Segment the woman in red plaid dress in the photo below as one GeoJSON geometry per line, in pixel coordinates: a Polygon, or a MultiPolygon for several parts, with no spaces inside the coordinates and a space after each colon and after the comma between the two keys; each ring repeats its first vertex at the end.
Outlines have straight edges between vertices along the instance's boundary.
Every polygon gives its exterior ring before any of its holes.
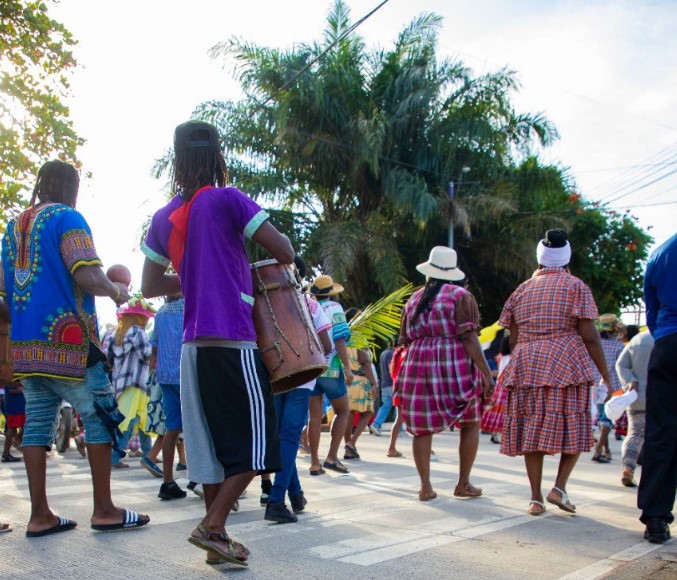
{"type": "Polygon", "coordinates": [[[532,495],[528,513],[537,516],[545,511],[541,489],[543,459],[545,454],[562,453],[556,481],[546,500],[571,514],[576,511],[566,492],[566,484],[581,452],[588,452],[593,444],[590,408],[590,389],[595,377],[591,362],[595,363],[611,395],[609,374],[595,322],[598,312],[589,288],[579,279],[571,275],[566,268],[572,254],[564,230],[550,230],[539,244],[537,251],[539,267],[532,278],[519,286],[506,302],[498,324],[509,329],[513,348],[511,361],[501,377],[502,383],[509,391],[501,452],[510,456],[524,455],[532,495]]]}
{"type": "Polygon", "coordinates": [[[397,389],[401,393],[403,422],[414,436],[413,443],[414,458],[421,481],[419,500],[427,501],[436,497],[430,481],[430,459],[433,434],[444,430],[458,421],[462,424],[459,448],[460,461],[459,478],[454,493],[456,497],[478,497],[483,493],[481,489],[470,484],[469,478],[479,442],[479,425],[482,391],[489,397],[494,385],[489,368],[476,335],[479,328],[479,313],[475,299],[468,291],[451,283],[464,278],[464,274],[456,266],[457,258],[454,250],[444,247],[435,247],[431,252],[429,261],[417,266],[418,271],[429,277],[426,286],[414,293],[405,306],[402,322],[401,344],[409,346],[398,379],[397,389]]]}

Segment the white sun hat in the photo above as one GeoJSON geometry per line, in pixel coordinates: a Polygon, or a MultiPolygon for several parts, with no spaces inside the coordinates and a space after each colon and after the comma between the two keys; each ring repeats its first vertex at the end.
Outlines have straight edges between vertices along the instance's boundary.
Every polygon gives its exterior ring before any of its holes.
{"type": "Polygon", "coordinates": [[[457,267],[457,255],[456,251],[445,246],[436,246],[431,250],[428,262],[421,263],[416,267],[418,271],[428,277],[442,280],[457,281],[464,279],[466,274],[457,267]]]}

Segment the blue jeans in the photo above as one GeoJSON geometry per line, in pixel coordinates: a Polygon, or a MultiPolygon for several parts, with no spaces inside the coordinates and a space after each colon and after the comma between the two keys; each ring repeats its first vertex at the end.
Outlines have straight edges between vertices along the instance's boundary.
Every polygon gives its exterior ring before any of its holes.
{"type": "Polygon", "coordinates": [[[297,388],[290,391],[274,396],[274,403],[278,419],[278,426],[280,437],[282,464],[282,471],[275,474],[272,490],[269,496],[269,502],[283,502],[288,491],[290,497],[301,495],[302,491],[296,466],[296,457],[299,445],[299,440],[307,418],[311,391],[304,388],[297,388]]]}
{"type": "MultiPolygon", "coordinates": [[[[112,464],[118,463],[123,457],[122,453],[127,447],[134,431],[134,427],[138,425],[140,421],[139,417],[137,416],[130,420],[127,430],[118,439],[118,446],[119,450],[114,449],[112,455],[112,464]]],[[[141,446],[144,458],[148,453],[152,446],[152,438],[147,434],[139,431],[139,438],[141,446]]]]}
{"type": "Polygon", "coordinates": [[[95,444],[112,442],[111,431],[103,422],[95,404],[110,412],[116,409],[114,391],[102,362],[86,369],[84,379],[80,381],[37,376],[21,379],[26,400],[26,423],[24,431],[23,446],[40,446],[50,448],[55,439],[62,400],[68,401],[80,415],[85,427],[85,442],[95,444]]]}
{"type": "Polygon", "coordinates": [[[392,387],[386,387],[381,389],[381,405],[378,410],[376,417],[373,423],[374,426],[380,429],[387,418],[392,407],[393,392],[392,387]]]}

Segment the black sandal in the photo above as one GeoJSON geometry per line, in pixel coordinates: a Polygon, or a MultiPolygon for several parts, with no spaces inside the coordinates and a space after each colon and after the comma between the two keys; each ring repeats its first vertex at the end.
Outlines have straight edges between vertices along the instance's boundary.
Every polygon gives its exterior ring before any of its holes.
{"type": "Polygon", "coordinates": [[[21,462],[22,460],[21,458],[13,456],[10,454],[6,454],[8,455],[3,455],[1,461],[3,463],[17,462],[21,462]]]}
{"type": "Polygon", "coordinates": [[[357,451],[356,447],[346,444],[344,448],[345,450],[344,455],[344,460],[360,459],[360,455],[357,451]]]}

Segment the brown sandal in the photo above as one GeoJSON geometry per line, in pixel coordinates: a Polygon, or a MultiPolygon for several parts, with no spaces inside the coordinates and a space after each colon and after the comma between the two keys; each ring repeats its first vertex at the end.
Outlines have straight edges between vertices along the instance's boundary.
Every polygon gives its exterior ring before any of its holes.
{"type": "MultiPolygon", "coordinates": [[[[242,552],[238,551],[236,544],[225,532],[216,533],[207,531],[205,527],[200,523],[197,527],[197,529],[203,537],[196,537],[191,535],[188,539],[188,542],[206,551],[211,551],[216,552],[219,556],[221,561],[243,566],[247,566],[246,559],[246,549],[242,552]],[[215,543],[216,541],[228,543],[228,551],[226,552],[215,543]]],[[[207,563],[216,563],[214,558],[207,563]]]]}
{"type": "Polygon", "coordinates": [[[482,496],[482,489],[471,484],[467,484],[464,488],[460,488],[457,486],[454,491],[454,496],[460,498],[477,498],[482,496]]]}
{"type": "Polygon", "coordinates": [[[431,500],[437,498],[437,493],[435,492],[430,484],[422,486],[418,494],[419,500],[423,502],[431,500]]]}

